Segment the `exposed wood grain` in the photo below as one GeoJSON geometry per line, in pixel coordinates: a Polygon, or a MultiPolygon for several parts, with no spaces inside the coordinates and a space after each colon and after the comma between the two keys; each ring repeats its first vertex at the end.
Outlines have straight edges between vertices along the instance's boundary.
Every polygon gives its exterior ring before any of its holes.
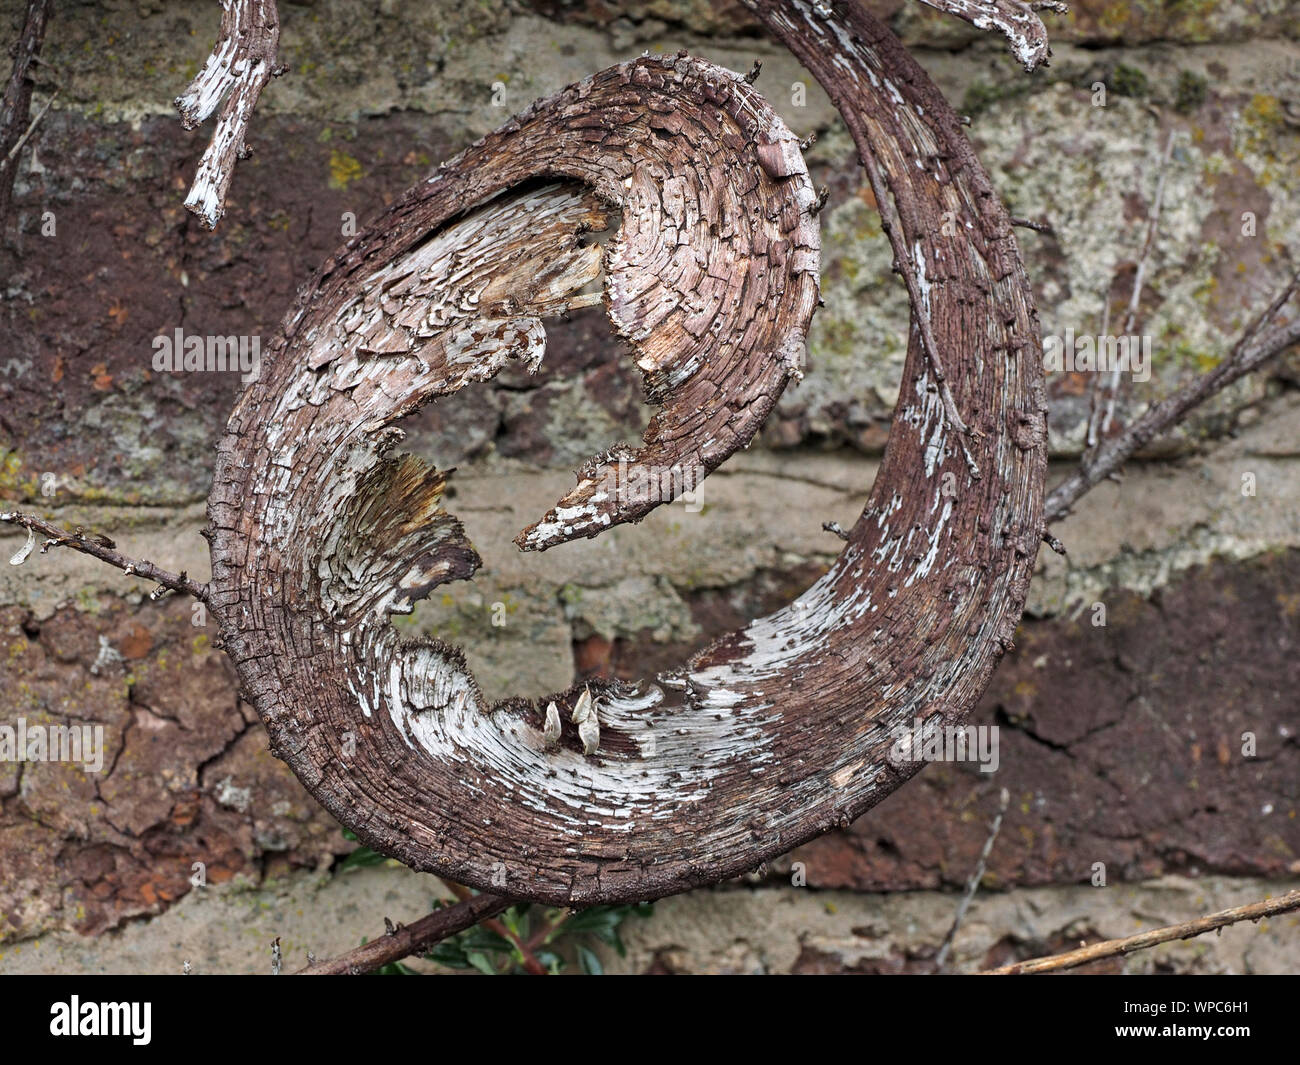
{"type": "Polygon", "coordinates": [[[893,727],[920,718],[956,723],[970,711],[1018,623],[1041,530],[1046,425],[1037,319],[1008,220],[944,99],[884,27],[858,8],[823,17],[809,3],[749,3],[827,87],[896,212],[895,236],[915,288],[914,325],[891,442],[868,504],[832,570],[790,606],[720,640],[657,684],[592,686],[600,732],[581,735],[572,714],[581,691],[487,705],[458,651],[438,641],[401,642],[387,620],[442,582],[471,576],[479,560],[458,522],[439,506],[445,476],[394,450],[401,415],[518,360],[533,366],[544,357],[544,319],[572,304],[600,277],[607,311],[660,407],[640,447],[597,456],[580,471],[577,487],[517,541],[539,550],[642,517],[657,504],[609,487],[619,457],[648,472],[695,464],[708,472],[751,438],[802,360],[805,333],[819,292],[816,202],[796,140],[743,77],[688,57],[649,57],[602,72],[531,108],[442,168],[326,263],[306,289],[228,424],[209,502],[214,562],[209,601],[248,698],[265,720],[273,746],[321,803],[374,849],[465,884],[558,905],[652,898],[742,873],[872,806],[920,768],[888,761],[893,727]],[[575,236],[618,222],[603,254],[575,236]],[[560,739],[548,743],[545,708],[552,698],[560,708],[560,739]],[[919,338],[926,331],[943,357],[944,380],[919,338]]]}

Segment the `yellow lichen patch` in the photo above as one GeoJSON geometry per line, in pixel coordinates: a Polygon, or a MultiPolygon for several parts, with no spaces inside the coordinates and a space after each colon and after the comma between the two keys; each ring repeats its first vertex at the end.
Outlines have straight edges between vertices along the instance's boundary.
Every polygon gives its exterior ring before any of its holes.
{"type": "Polygon", "coordinates": [[[1276,599],[1283,612],[1288,618],[1295,617],[1300,613],[1300,593],[1280,592],[1276,595],[1276,599]]]}
{"type": "Polygon", "coordinates": [[[1123,2],[1108,5],[1098,18],[1099,28],[1110,34],[1119,34],[1129,23],[1131,16],[1129,4],[1123,2]]]}
{"type": "Polygon", "coordinates": [[[336,149],[331,151],[329,166],[330,177],[328,183],[330,188],[339,189],[346,189],[350,183],[359,179],[362,174],[361,165],[357,159],[336,149]]]}
{"type": "Polygon", "coordinates": [[[1256,93],[1242,109],[1238,138],[1234,138],[1234,146],[1239,159],[1246,152],[1260,157],[1255,161],[1256,179],[1261,188],[1271,184],[1276,176],[1271,169],[1258,163],[1277,161],[1278,136],[1285,122],[1285,115],[1278,97],[1270,94],[1256,93]]]}
{"type": "Polygon", "coordinates": [[[11,494],[21,497],[33,497],[37,495],[39,487],[37,477],[34,472],[24,481],[20,476],[22,461],[17,451],[0,449],[0,493],[11,494]]]}
{"type": "Polygon", "coordinates": [[[1254,94],[1243,112],[1243,118],[1249,122],[1273,126],[1280,125],[1284,119],[1282,108],[1279,99],[1275,96],[1267,94],[1254,94]]]}

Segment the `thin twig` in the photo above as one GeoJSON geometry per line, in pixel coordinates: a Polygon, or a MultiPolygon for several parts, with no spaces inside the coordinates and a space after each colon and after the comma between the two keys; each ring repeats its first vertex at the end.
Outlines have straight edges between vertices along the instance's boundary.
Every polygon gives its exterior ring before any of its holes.
{"type": "Polygon", "coordinates": [[[527,945],[530,950],[534,951],[552,941],[556,934],[567,921],[573,916],[576,911],[570,910],[565,910],[558,915],[553,922],[538,929],[529,939],[527,945]]]}
{"type": "Polygon", "coordinates": [[[59,92],[55,89],[41,110],[31,121],[27,128],[10,150],[8,154],[0,163],[0,170],[2,170],[14,160],[53,103],[59,92]]]}
{"type": "Polygon", "coordinates": [[[451,906],[438,909],[410,925],[397,927],[392,934],[386,934],[338,957],[315,963],[299,971],[294,975],[359,975],[371,972],[387,964],[426,950],[438,943],[500,913],[513,904],[511,899],[481,893],[451,906]]]}
{"type": "Polygon", "coordinates": [[[1105,941],[1064,953],[1015,963],[983,972],[984,975],[1010,975],[1038,973],[1071,968],[1101,959],[1123,955],[1171,941],[1188,939],[1245,920],[1255,921],[1300,909],[1300,888],[1276,898],[1222,911],[1183,923],[1160,928],[1119,939],[1105,941]]]}
{"type": "Polygon", "coordinates": [[[1051,492],[1045,505],[1044,522],[1060,521],[1089,489],[1116,472],[1134,454],[1158,435],[1177,423],[1192,409],[1235,381],[1256,369],[1300,340],[1300,317],[1265,333],[1260,332],[1300,289],[1300,274],[1297,274],[1264,311],[1254,320],[1234,346],[1228,357],[1216,368],[1191,380],[1176,392],[1151,407],[1119,436],[1101,446],[1081,463],[1079,469],[1051,492]]]}
{"type": "Polygon", "coordinates": [[[839,523],[835,521],[824,521],[822,525],[823,530],[832,533],[844,541],[849,540],[849,533],[845,531],[839,523]]]}
{"type": "Polygon", "coordinates": [[[15,52],[14,64],[0,106],[0,155],[5,161],[0,166],[0,227],[4,226],[11,208],[14,182],[18,167],[6,165],[30,133],[36,123],[28,124],[34,84],[30,76],[30,68],[38,59],[52,7],[52,0],[29,0],[23,27],[15,52]]]}
{"type": "Polygon", "coordinates": [[[1153,248],[1161,211],[1166,177],[1176,139],[1176,131],[1171,131],[1168,137],[1165,150],[1162,156],[1154,200],[1150,211],[1147,231],[1135,273],[1134,286],[1121,328],[1121,333],[1126,334],[1132,331],[1136,323],[1150,255],[1153,248]]]}
{"type": "MultiPolygon", "coordinates": [[[[1100,391],[1096,384],[1097,379],[1095,377],[1089,390],[1090,394],[1089,416],[1085,440],[1085,455],[1096,447],[1098,443],[1098,437],[1097,433],[1099,421],[1098,414],[1100,403],[1099,395],[1100,391]]],[[[1101,332],[1102,337],[1109,336],[1110,305],[1109,290],[1104,299],[1101,332]]]]}
{"type": "MultiPolygon", "coordinates": [[[[1148,229],[1135,275],[1133,291],[1121,328],[1120,336],[1132,336],[1136,327],[1140,302],[1160,217],[1167,174],[1176,139],[1176,131],[1170,131],[1161,163],[1153,205],[1150,213],[1148,229]]],[[[1112,368],[1105,410],[1100,430],[1102,435],[1108,432],[1112,420],[1119,387],[1119,364],[1112,368]]]]}
{"type": "Polygon", "coordinates": [[[1013,215],[1009,215],[1009,219],[1012,225],[1021,228],[1026,228],[1041,233],[1054,235],[1055,231],[1053,226],[1049,221],[1041,220],[1035,220],[1013,215]]]}
{"type": "Polygon", "coordinates": [[[1059,555],[1067,556],[1068,552],[1063,542],[1048,530],[1044,529],[1042,536],[1042,541],[1047,544],[1049,548],[1059,555]]]}
{"type": "MultiPolygon", "coordinates": [[[[1165,150],[1161,158],[1156,190],[1148,217],[1148,225],[1136,268],[1133,287],[1119,333],[1122,338],[1131,335],[1136,324],[1150,257],[1158,228],[1168,167],[1171,160],[1177,131],[1171,131],[1168,136],[1165,150]]],[[[1109,428],[1118,391],[1119,369],[1118,364],[1112,370],[1107,389],[1108,394],[1099,432],[1103,435],[1109,428]]],[[[1096,447],[1098,432],[1094,417],[1101,406],[1095,401],[1098,388],[1094,388],[1094,403],[1088,431],[1088,447],[1096,447]]],[[[1103,323],[1103,336],[1108,335],[1108,326],[1103,323]]],[[[1108,318],[1109,299],[1107,294],[1106,314],[1108,318]]]]}
{"type": "Polygon", "coordinates": [[[1010,798],[1008,789],[1002,788],[1000,795],[1000,804],[998,812],[991,825],[989,833],[965,892],[956,912],[953,923],[942,944],[935,958],[935,971],[942,970],[962,921],[985,873],[987,861],[994,843],[999,835],[1010,798]]]}
{"type": "MultiPolygon", "coordinates": [[[[14,511],[0,513],[0,522],[20,526],[29,530],[29,537],[38,531],[49,538],[41,545],[41,554],[46,553],[50,547],[67,547],[88,555],[124,571],[128,576],[136,576],[146,581],[155,583],[171,591],[186,593],[203,602],[208,600],[208,586],[190,579],[186,573],[174,574],[144,560],[135,560],[116,551],[114,542],[109,538],[77,529],[68,531],[38,517],[14,511]]],[[[161,598],[156,592],[150,598],[161,598]]]]}

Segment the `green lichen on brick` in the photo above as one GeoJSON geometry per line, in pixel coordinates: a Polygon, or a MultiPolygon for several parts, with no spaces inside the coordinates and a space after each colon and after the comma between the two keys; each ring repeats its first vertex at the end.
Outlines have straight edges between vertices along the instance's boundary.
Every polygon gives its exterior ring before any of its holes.
{"type": "Polygon", "coordinates": [[[1186,114],[1195,111],[1204,103],[1207,93],[1207,82],[1204,77],[1191,71],[1184,70],[1180,72],[1175,89],[1175,107],[1178,111],[1186,114]]]}
{"type": "Polygon", "coordinates": [[[1150,94],[1150,83],[1145,73],[1137,68],[1122,63],[1117,65],[1109,79],[1110,86],[1118,95],[1135,98],[1144,98],[1150,94]]]}

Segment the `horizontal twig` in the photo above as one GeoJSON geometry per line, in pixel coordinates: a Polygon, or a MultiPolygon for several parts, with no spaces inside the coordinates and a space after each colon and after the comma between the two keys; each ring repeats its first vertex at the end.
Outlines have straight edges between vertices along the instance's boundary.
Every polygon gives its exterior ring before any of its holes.
{"type": "Polygon", "coordinates": [[[1038,973],[1072,968],[1097,960],[1124,955],[1171,941],[1188,939],[1245,920],[1255,921],[1300,909],[1300,888],[1276,898],[1222,911],[1182,923],[1155,929],[1124,938],[1104,941],[1060,954],[1015,963],[983,972],[984,975],[1013,975],[1038,973]]]}
{"type": "Polygon", "coordinates": [[[1055,234],[1054,226],[1048,221],[1044,220],[1036,220],[1018,216],[1010,215],[1010,220],[1013,226],[1029,229],[1040,233],[1049,234],[1055,234]]]}
{"type": "Polygon", "coordinates": [[[86,532],[79,528],[69,531],[33,515],[13,511],[0,513],[0,522],[16,525],[29,530],[29,537],[39,532],[49,538],[41,545],[41,553],[46,553],[50,547],[67,547],[95,558],[121,570],[125,573],[159,585],[171,591],[186,593],[206,603],[208,596],[208,587],[193,580],[184,572],[174,574],[144,560],[135,560],[118,552],[113,541],[101,535],[86,532]]]}

